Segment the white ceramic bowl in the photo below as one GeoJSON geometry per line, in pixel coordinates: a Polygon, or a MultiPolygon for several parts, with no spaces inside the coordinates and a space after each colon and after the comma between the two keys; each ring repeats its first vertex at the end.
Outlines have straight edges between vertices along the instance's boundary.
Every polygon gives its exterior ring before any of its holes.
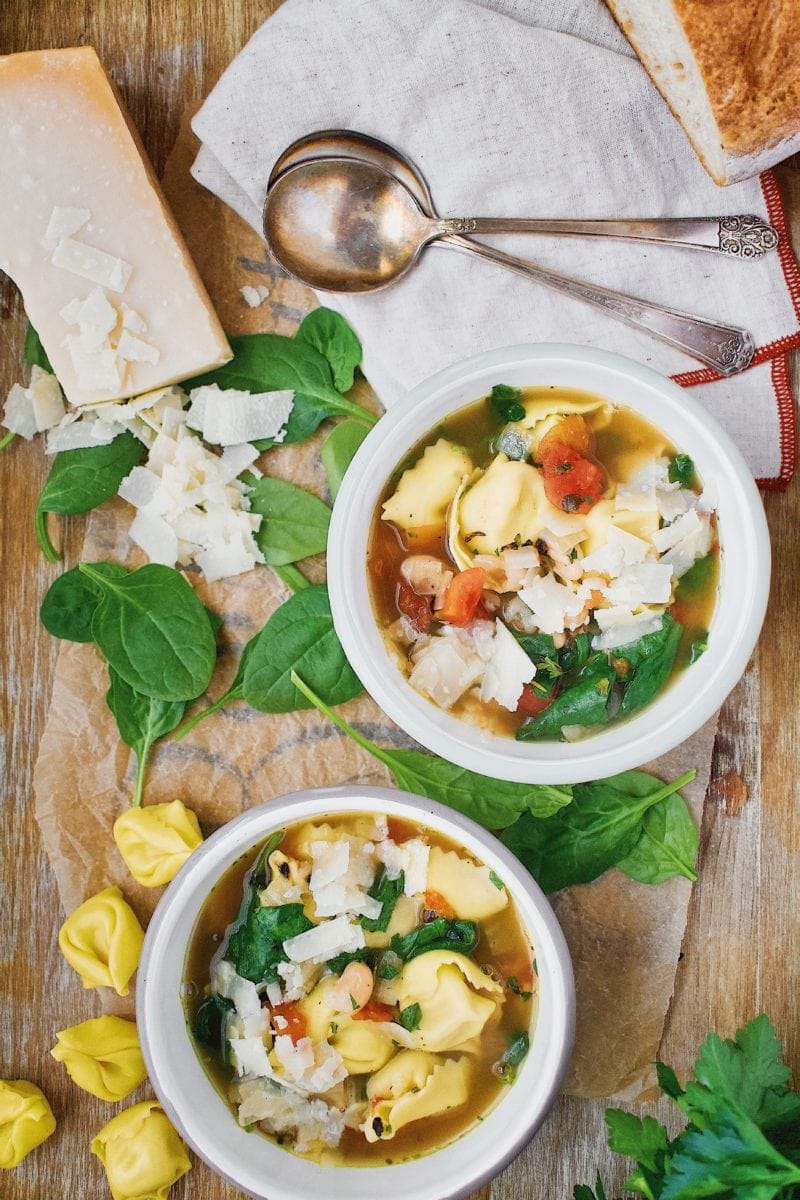
{"type": "Polygon", "coordinates": [[[148,928],[138,972],[136,1003],[139,1034],[150,1080],[166,1112],[187,1142],[210,1166],[250,1196],[272,1200],[306,1200],[316,1196],[334,1200],[451,1200],[467,1195],[502,1169],[533,1136],[553,1102],[568,1064],[574,1038],[574,984],[569,954],[560,928],[545,896],[521,864],[492,836],[474,822],[438,804],[406,792],[370,787],[339,787],[298,792],[250,810],[217,831],[190,858],[162,897],[148,928]],[[484,1120],[450,1146],[411,1162],[381,1167],[322,1167],[280,1148],[266,1138],[245,1132],[208,1078],[190,1040],[180,996],[187,945],[200,910],[214,883],[243,853],[286,824],[343,812],[375,812],[422,822],[453,839],[504,878],[535,951],[540,985],[539,1011],[528,1054],[514,1083],[484,1120]]]}
{"type": "Polygon", "coordinates": [[[572,783],[608,776],[655,759],[689,737],[716,711],[741,676],[757,640],[766,609],[770,571],[769,535],[759,494],[743,456],[718,424],[685,390],[650,369],[613,353],[570,345],[544,344],[515,346],[487,352],[445,370],[418,385],[376,424],[351,462],[335,503],[328,544],[328,582],[335,628],[352,665],[368,692],[397,724],[426,748],[453,762],[487,776],[514,781],[572,783]],[[443,711],[415,691],[392,661],[373,615],[366,570],[366,552],[373,513],[390,474],[416,444],[443,418],[485,395],[498,382],[519,387],[554,385],[593,393],[638,411],[693,459],[703,481],[716,483],[719,499],[717,510],[721,558],[719,594],[706,653],[639,715],[579,742],[519,742],[483,731],[443,711]]]}

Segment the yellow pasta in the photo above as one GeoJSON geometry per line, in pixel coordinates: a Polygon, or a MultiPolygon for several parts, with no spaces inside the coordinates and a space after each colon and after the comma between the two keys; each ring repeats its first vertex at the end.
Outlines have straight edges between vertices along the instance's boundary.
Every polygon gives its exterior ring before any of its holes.
{"type": "Polygon", "coordinates": [[[80,975],[85,988],[108,986],[113,987],[119,995],[128,995],[129,982],[138,964],[144,935],[138,920],[117,886],[112,886],[91,897],[68,917],[59,930],[59,946],[66,960],[80,975]]]}
{"type": "Polygon", "coordinates": [[[539,510],[546,501],[541,474],[531,465],[521,461],[510,460],[503,454],[497,454],[487,470],[475,476],[475,481],[465,488],[451,510],[449,529],[450,550],[460,567],[470,567],[475,554],[495,554],[508,545],[524,543],[536,536],[541,526],[539,510]]]}
{"type": "Polygon", "coordinates": [[[472,473],[472,462],[464,450],[445,439],[440,439],[426,449],[418,462],[403,474],[395,491],[383,505],[383,518],[403,529],[421,528],[443,522],[447,509],[464,477],[472,473]]]}
{"type": "Polygon", "coordinates": [[[57,1043],[50,1053],[58,1061],[62,1062],[71,1078],[79,1087],[101,1099],[112,1101],[122,1100],[147,1078],[135,1023],[116,1016],[106,1015],[98,1018],[91,1019],[61,1031],[57,1035],[57,1043]]]}
{"type": "Polygon", "coordinates": [[[129,808],[117,819],[113,828],[113,836],[122,857],[135,880],[146,887],[162,886],[172,879],[189,856],[203,841],[196,815],[179,800],[168,803],[129,808]]]}
{"type": "Polygon", "coordinates": [[[431,850],[428,863],[427,885],[429,889],[441,895],[462,918],[479,921],[499,913],[508,905],[509,899],[507,890],[500,880],[495,878],[485,865],[478,865],[462,857],[453,851],[445,851],[435,845],[431,850]]]}
{"type": "Polygon", "coordinates": [[[17,1166],[29,1152],[45,1141],[55,1130],[56,1122],[47,1099],[37,1086],[25,1080],[0,1081],[0,1168],[11,1169],[17,1166]]]}
{"type": "Polygon", "coordinates": [[[456,1050],[481,1033],[485,1026],[498,1012],[498,1001],[502,994],[502,986],[484,972],[466,955],[446,950],[438,950],[419,955],[406,964],[399,977],[397,992],[401,1010],[418,1003],[421,1013],[420,1023],[416,1031],[420,1047],[429,1051],[456,1050]]]}
{"type": "Polygon", "coordinates": [[[170,1187],[192,1167],[184,1145],[157,1102],[145,1101],[119,1113],[91,1141],[91,1150],[104,1165],[113,1200],[165,1200],[170,1187]]]}
{"type": "Polygon", "coordinates": [[[372,1076],[367,1086],[367,1095],[370,1102],[366,1121],[361,1129],[368,1142],[391,1139],[399,1129],[413,1121],[442,1114],[465,1103],[469,1095],[470,1063],[466,1056],[448,1059],[418,1050],[405,1050],[396,1055],[385,1067],[372,1076]]]}

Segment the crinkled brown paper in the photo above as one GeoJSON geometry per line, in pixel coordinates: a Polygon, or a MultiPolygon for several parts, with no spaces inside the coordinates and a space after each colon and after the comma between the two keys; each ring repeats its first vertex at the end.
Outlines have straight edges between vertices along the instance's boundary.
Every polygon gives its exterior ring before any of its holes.
{"type": "MultiPolygon", "coordinates": [[[[686,919],[690,885],[681,878],[650,888],[613,871],[591,885],[568,889],[552,899],[570,947],[577,981],[578,1039],[565,1091],[578,1096],[633,1098],[654,1081],[652,1069],[670,1000],[686,919]]],[[[118,883],[141,918],[146,921],[162,889],[143,889],[130,878],[112,839],[112,823],[130,802],[135,770],[135,756],[120,741],[105,699],[107,671],[93,646],[65,643],[59,653],[51,704],[34,777],[36,813],[67,912],[110,883],[118,883]]],[[[181,742],[159,742],[152,756],[144,800],[152,804],[179,798],[196,811],[206,833],[253,805],[303,787],[349,783],[392,784],[387,770],[315,712],[263,716],[238,701],[207,720],[181,742]]],[[[227,331],[237,333],[269,330],[290,334],[315,299],[303,286],[285,278],[267,259],[262,242],[229,210],[191,180],[188,170],[193,152],[191,136],[185,128],[167,166],[165,189],[227,331]],[[270,298],[258,309],[248,309],[238,290],[245,284],[269,286],[270,298]]],[[[269,568],[258,568],[246,575],[209,585],[194,571],[190,579],[204,602],[224,616],[219,665],[210,690],[211,699],[223,693],[234,673],[241,648],[287,595],[269,568]]],[[[132,510],[117,500],[90,516],[82,560],[114,560],[136,565],[143,559],[126,538],[132,510]]],[[[684,790],[698,822],[709,775],[715,723],[711,722],[680,748],[649,766],[656,774],[669,779],[694,766],[698,778],[684,790]]],[[[269,451],[261,466],[326,496],[317,437],[303,444],[269,451]]],[[[384,746],[412,744],[365,695],[343,706],[342,715],[384,746]]],[[[129,1011],[130,1004],[104,989],[102,1003],[116,1011],[129,1011]]],[[[313,560],[302,565],[314,580],[323,578],[324,563],[313,560]]],[[[367,387],[359,398],[371,404],[367,387]]]]}

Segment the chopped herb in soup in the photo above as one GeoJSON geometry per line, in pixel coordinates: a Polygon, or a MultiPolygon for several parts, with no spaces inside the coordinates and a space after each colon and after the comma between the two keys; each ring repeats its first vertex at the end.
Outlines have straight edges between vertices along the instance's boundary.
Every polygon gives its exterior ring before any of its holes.
{"type": "Polygon", "coordinates": [[[534,955],[502,879],[449,840],[423,826],[382,816],[346,814],[280,831],[233,866],[220,880],[200,912],[185,964],[187,1018],[201,1061],[245,1128],[260,1131],[293,1152],[331,1165],[378,1165],[408,1160],[444,1146],[485,1116],[515,1078],[526,1055],[536,1014],[538,986],[534,955]]]}
{"type": "Polygon", "coordinates": [[[637,413],[593,395],[557,388],[515,389],[500,383],[483,399],[453,414],[416,447],[390,479],[373,522],[367,560],[374,610],[393,658],[416,690],[439,707],[484,728],[522,740],[576,740],[640,711],[705,650],[717,590],[718,554],[713,495],[701,486],[691,459],[637,413]]]}

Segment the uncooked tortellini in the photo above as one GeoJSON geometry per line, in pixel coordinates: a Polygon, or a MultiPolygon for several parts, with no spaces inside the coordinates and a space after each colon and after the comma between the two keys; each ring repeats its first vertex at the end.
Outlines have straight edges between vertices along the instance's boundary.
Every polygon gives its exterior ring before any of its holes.
{"type": "Polygon", "coordinates": [[[91,1150],[103,1163],[114,1200],[165,1200],[170,1187],[192,1167],[184,1145],[157,1102],[145,1101],[119,1113],[92,1139],[91,1150]]]}
{"type": "Polygon", "coordinates": [[[361,1128],[368,1142],[391,1139],[397,1130],[411,1122],[443,1113],[464,1103],[468,1097],[471,1066],[468,1057],[446,1058],[419,1050],[404,1050],[399,1053],[384,1067],[373,1075],[367,1084],[368,1110],[367,1117],[361,1128]]]}
{"type": "Polygon", "coordinates": [[[486,974],[467,955],[440,949],[421,954],[407,962],[398,979],[397,994],[401,1010],[414,1004],[419,1004],[421,1015],[416,1034],[421,1048],[430,1051],[444,1051],[464,1048],[498,1012],[498,1003],[503,991],[501,984],[486,974]]]}
{"type": "Polygon", "coordinates": [[[121,1101],[147,1077],[135,1023],[116,1016],[106,1015],[98,1018],[88,1020],[59,1032],[56,1045],[51,1051],[52,1056],[64,1064],[69,1075],[77,1085],[98,1098],[110,1101],[121,1101]]]}
{"type": "Polygon", "coordinates": [[[28,1153],[47,1139],[55,1131],[56,1122],[47,1099],[37,1086],[25,1080],[0,1081],[0,1168],[9,1169],[16,1167],[28,1153]]]}
{"type": "Polygon", "coordinates": [[[113,835],[121,855],[135,880],[146,887],[158,887],[170,881],[193,851],[203,840],[196,815],[179,800],[168,803],[129,808],[115,821],[113,835]]]}
{"type": "Polygon", "coordinates": [[[144,936],[143,931],[133,911],[124,899],[118,886],[111,886],[98,893],[76,909],[64,922],[59,932],[59,945],[65,958],[81,976],[85,988],[105,986],[113,987],[119,995],[128,995],[129,982],[138,964],[144,936]]]}

